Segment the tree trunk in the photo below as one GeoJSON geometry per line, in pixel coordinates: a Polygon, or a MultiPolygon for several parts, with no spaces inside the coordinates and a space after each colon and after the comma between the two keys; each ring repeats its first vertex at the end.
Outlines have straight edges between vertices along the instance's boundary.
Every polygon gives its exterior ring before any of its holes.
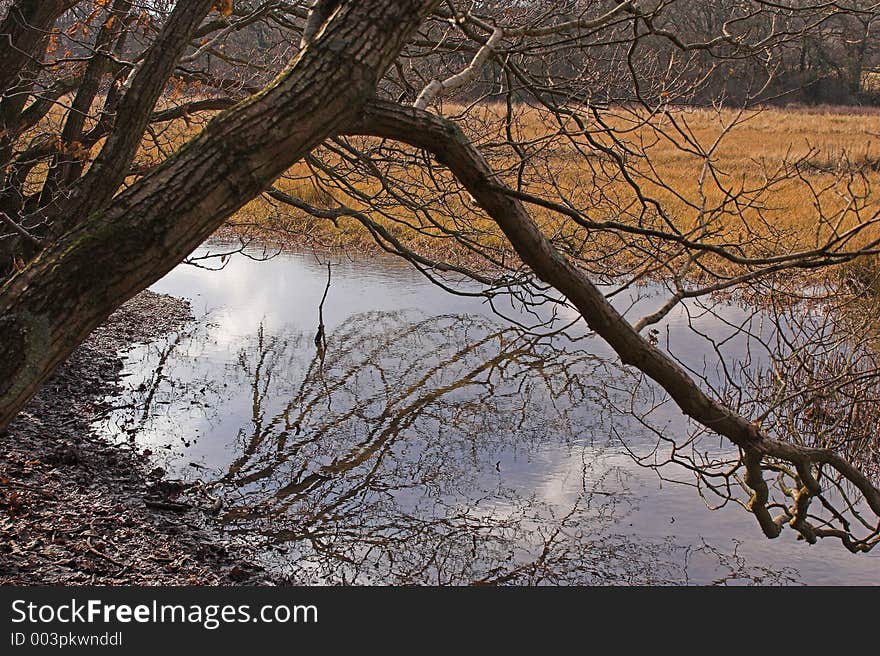
{"type": "Polygon", "coordinates": [[[375,100],[366,107],[360,124],[356,126],[355,132],[408,143],[433,153],[441,163],[447,166],[486,212],[499,226],[524,263],[542,280],[555,288],[574,304],[590,327],[613,348],[623,363],[636,367],[664,388],[686,415],[744,448],[759,440],[758,430],[749,421],[707,396],[687,373],[673,360],[643,337],[611,304],[587,276],[555,249],[534,221],[521,201],[504,193],[504,187],[496,182],[492,169],[455,123],[421,110],[375,100]]]}
{"type": "Polygon", "coordinates": [[[612,347],[624,364],[634,366],[661,386],[685,414],[714,432],[727,438],[743,450],[746,469],[744,481],[753,492],[748,506],[768,538],[779,536],[783,522],[788,521],[807,541],[814,542],[817,537],[832,536],[841,538],[853,551],[870,549],[835,530],[812,527],[806,517],[809,500],[822,490],[811,469],[823,465],[834,469],[859,490],[875,515],[880,517],[880,489],[863,473],[831,449],[810,448],[771,439],[749,420],[706,395],[684,369],[646,339],[616,310],[587,276],[553,247],[530,216],[523,203],[498,182],[490,166],[455,123],[424,111],[375,100],[366,106],[361,120],[350,133],[368,135],[407,143],[432,153],[451,171],[502,230],[520,257],[538,277],[566,296],[576,307],[590,327],[612,347]],[[768,486],[763,476],[762,462],[765,457],[777,458],[793,464],[799,476],[803,505],[799,504],[775,517],[771,516],[768,486]]]}
{"type": "Polygon", "coordinates": [[[345,3],[331,21],[268,89],[214,119],[202,133],[162,166],[61,237],[0,289],[0,429],[4,428],[62,360],[119,305],[166,274],[244,204],[267,188],[277,177],[320,142],[354,120],[364,103],[374,94],[378,80],[438,0],[371,0],[345,3]]]}
{"type": "Polygon", "coordinates": [[[2,52],[0,59],[0,174],[4,171],[10,156],[12,145],[23,127],[16,122],[25,105],[32,85],[32,80],[44,56],[48,34],[61,14],[76,3],[69,0],[18,0],[9,9],[0,26],[0,48],[2,52]]]}

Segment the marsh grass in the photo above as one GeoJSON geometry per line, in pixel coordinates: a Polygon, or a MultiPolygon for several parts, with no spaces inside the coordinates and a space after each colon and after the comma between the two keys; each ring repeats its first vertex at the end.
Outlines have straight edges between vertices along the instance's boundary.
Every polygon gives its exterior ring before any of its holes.
{"type": "MultiPolygon", "coordinates": [[[[647,124],[639,114],[622,112],[607,119],[615,139],[593,124],[589,137],[601,147],[597,148],[581,135],[570,136],[573,126],[555,124],[556,118],[536,110],[521,111],[512,130],[524,154],[520,159],[506,143],[501,106],[462,109],[462,121],[506,183],[534,195],[563,201],[592,219],[677,230],[702,240],[741,249],[748,254],[768,255],[812,248],[860,224],[867,226],[850,240],[850,247],[866,243],[880,236],[876,225],[877,200],[874,191],[880,178],[880,113],[843,113],[826,109],[815,111],[769,109],[744,115],[687,108],[647,124]],[[639,202],[639,193],[656,200],[666,213],[663,217],[639,202]],[[628,184],[621,172],[621,162],[632,182],[628,184]]],[[[453,258],[472,259],[467,243],[503,258],[506,244],[496,228],[447,175],[434,172],[430,179],[416,169],[425,163],[414,159],[411,171],[403,164],[385,168],[385,181],[363,176],[354,183],[355,193],[328,173],[300,163],[277,183],[281,189],[319,208],[350,207],[364,212],[413,249],[453,258]],[[395,201],[406,196],[409,206],[395,201]]],[[[232,229],[289,232],[293,239],[334,248],[375,249],[371,236],[358,222],[345,218],[334,224],[260,198],[249,204],[231,220],[232,229]]],[[[560,248],[580,257],[626,267],[633,258],[643,258],[647,249],[663,249],[663,245],[577,227],[569,218],[532,205],[533,215],[560,248]]],[[[322,154],[328,168],[335,166],[333,154],[322,154]]]]}
{"type": "MultiPolygon", "coordinates": [[[[504,105],[447,106],[443,113],[456,119],[477,143],[504,182],[527,193],[576,207],[586,218],[677,231],[693,238],[761,256],[812,248],[858,225],[866,226],[847,243],[855,247],[878,238],[876,185],[880,180],[880,110],[823,108],[765,109],[751,112],[682,108],[649,117],[640,111],[618,107],[580,126],[569,119],[533,107],[517,107],[508,123],[504,105]],[[640,196],[654,199],[663,212],[641,202],[640,196]]],[[[347,164],[338,150],[321,149],[311,160],[297,163],[275,185],[283,191],[319,209],[346,207],[364,214],[407,247],[436,258],[473,263],[485,252],[493,263],[516,261],[496,226],[449,175],[406,149],[376,151],[376,142],[362,139],[351,142],[379,159],[381,178],[347,164]]],[[[355,218],[319,219],[263,196],[245,205],[221,231],[224,235],[256,236],[291,246],[370,252],[378,248],[369,231],[355,218]]],[[[538,206],[529,206],[535,218],[560,249],[588,263],[630,271],[649,254],[675,259],[668,245],[611,231],[585,230],[567,217],[538,206]]],[[[199,132],[212,116],[206,114],[150,126],[127,183],[150,171],[199,132]]],[[[28,138],[61,133],[61,111],[52,114],[28,138]]],[[[38,189],[48,170],[41,164],[29,173],[29,190],[38,189]]]]}

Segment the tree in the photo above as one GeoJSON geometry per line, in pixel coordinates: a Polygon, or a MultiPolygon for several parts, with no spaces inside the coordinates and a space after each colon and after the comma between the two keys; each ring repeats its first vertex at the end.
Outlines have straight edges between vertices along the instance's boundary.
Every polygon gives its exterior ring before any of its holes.
{"type": "MultiPolygon", "coordinates": [[[[742,486],[746,506],[769,538],[788,524],[809,542],[832,536],[854,551],[867,551],[880,541],[880,492],[870,471],[853,464],[819,432],[812,442],[774,422],[792,395],[756,385],[723,391],[676,360],[649,330],[685,300],[759,283],[783,294],[781,273],[863,261],[880,243],[870,232],[880,219],[868,169],[848,161],[831,182],[808,175],[817,154],[811,150],[760,170],[758,185],[719,166],[719,149],[735,128],[754,117],[748,108],[787,92],[781,67],[792,46],[851,15],[865,18],[878,10],[877,4],[736,2],[677,33],[675,10],[696,17],[703,7],[669,0],[610,2],[442,2],[435,0],[275,2],[14,1],[0,28],[5,44],[0,73],[0,154],[6,278],[0,291],[0,427],[6,426],[63,359],[120,304],[161,277],[253,198],[261,196],[322,220],[354,219],[384,247],[406,257],[429,275],[456,272],[488,284],[487,297],[509,292],[526,304],[569,303],[625,363],[644,374],[693,421],[697,432],[717,433],[740,448],[736,462],[689,460],[675,442],[670,459],[690,467],[708,489],[730,500],[742,486]],[[664,278],[671,294],[660,310],[633,322],[616,309],[599,283],[623,277],[625,286],[649,276],[664,278]],[[775,192],[791,186],[810,197],[815,239],[810,245],[792,243],[774,224],[775,192]],[[492,273],[422,253],[376,218],[403,224],[428,237],[454,241],[488,264],[492,273]],[[676,107],[718,96],[736,107],[716,111],[720,126],[708,143],[676,107]],[[657,149],[665,145],[699,163],[693,187],[687,192],[654,165],[657,149]],[[285,190],[280,181],[302,159],[328,202],[316,203],[285,190]],[[155,129],[176,119],[205,124],[184,146],[172,153],[155,129]],[[144,139],[156,145],[158,162],[135,165],[144,139]],[[563,182],[558,158],[577,161],[572,180],[563,182]]],[[[864,384],[874,372],[835,372],[835,392],[864,384]]],[[[839,426],[845,437],[863,420],[850,420],[839,426]]],[[[804,356],[814,352],[799,343],[788,355],[804,356]]]]}

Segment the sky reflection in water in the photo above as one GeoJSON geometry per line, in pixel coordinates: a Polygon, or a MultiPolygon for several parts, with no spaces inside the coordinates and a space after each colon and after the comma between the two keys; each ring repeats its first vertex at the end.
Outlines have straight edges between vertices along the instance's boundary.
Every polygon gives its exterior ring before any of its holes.
{"type": "MultiPolygon", "coordinates": [[[[336,263],[324,313],[329,349],[320,359],[313,342],[327,269],[311,255],[285,253],[264,263],[234,255],[221,272],[181,265],[152,289],[191,299],[198,321],[181,333],[130,351],[125,372],[128,389],[104,425],[120,437],[152,451],[170,476],[220,483],[226,505],[220,516],[231,537],[259,536],[264,562],[301,583],[752,583],[880,583],[877,556],[852,556],[836,544],[804,545],[787,531],[776,541],[765,540],[752,517],[736,506],[710,512],[693,488],[661,482],[655,472],[639,467],[620,445],[619,435],[636,451],[652,442],[643,427],[608,404],[629,402],[633,381],[597,339],[533,338],[495,316],[479,299],[456,297],[436,288],[403,263],[392,259],[336,263]]],[[[663,325],[664,339],[690,366],[711,369],[710,348],[685,329],[689,317],[682,310],[663,325]]],[[[751,315],[730,305],[717,317],[692,318],[703,331],[722,336],[751,315]]],[[[652,419],[680,431],[685,424],[675,409],[664,405],[652,419]]],[[[636,308],[642,314],[663,301],[650,290],[636,308]]],[[[741,357],[747,347],[741,338],[723,346],[741,357]]]]}

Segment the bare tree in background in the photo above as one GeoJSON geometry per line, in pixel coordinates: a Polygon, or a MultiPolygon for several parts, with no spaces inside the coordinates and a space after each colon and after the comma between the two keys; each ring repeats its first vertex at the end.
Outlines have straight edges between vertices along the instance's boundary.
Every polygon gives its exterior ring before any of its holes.
{"type": "MultiPolygon", "coordinates": [[[[703,491],[744,504],[769,538],[788,525],[809,542],[832,536],[854,551],[868,551],[880,541],[880,497],[875,470],[859,459],[854,445],[869,441],[876,376],[865,324],[833,337],[791,310],[804,285],[792,284],[794,273],[845,264],[850,272],[878,252],[876,168],[869,152],[860,162],[845,156],[828,168],[811,148],[778,162],[754,161],[747,174],[724,170],[722,153],[741,127],[756,119],[753,107],[797,93],[804,80],[791,74],[846,63],[850,82],[873,65],[878,2],[682,2],[677,0],[470,2],[426,0],[99,2],[17,0],[5,3],[0,64],[0,227],[6,279],[0,292],[0,427],[8,423],[65,357],[120,304],[163,276],[246,204],[259,196],[295,221],[357,222],[385,249],[403,256],[443,285],[447,274],[463,275],[484,284],[486,297],[510,293],[524,305],[569,304],[616,353],[693,421],[692,435],[660,435],[650,466],[676,461],[695,473],[703,491]],[[743,363],[725,361],[720,380],[686,367],[655,330],[677,308],[726,292],[760,294],[778,318],[769,373],[756,375],[743,363]],[[647,317],[627,317],[611,303],[621,291],[649,279],[664,281],[669,297],[647,317]],[[809,230],[806,241],[779,228],[778,217],[791,193],[810,202],[796,206],[809,230]],[[721,435],[740,449],[736,460],[712,459],[698,441],[707,433],[721,435]],[[685,178],[658,164],[661,152],[672,153],[689,166],[685,178]],[[705,107],[699,116],[681,109],[691,104],[705,107]],[[698,130],[700,117],[715,127],[698,130]]],[[[852,304],[844,286],[811,295],[813,303],[852,304]]]]}

